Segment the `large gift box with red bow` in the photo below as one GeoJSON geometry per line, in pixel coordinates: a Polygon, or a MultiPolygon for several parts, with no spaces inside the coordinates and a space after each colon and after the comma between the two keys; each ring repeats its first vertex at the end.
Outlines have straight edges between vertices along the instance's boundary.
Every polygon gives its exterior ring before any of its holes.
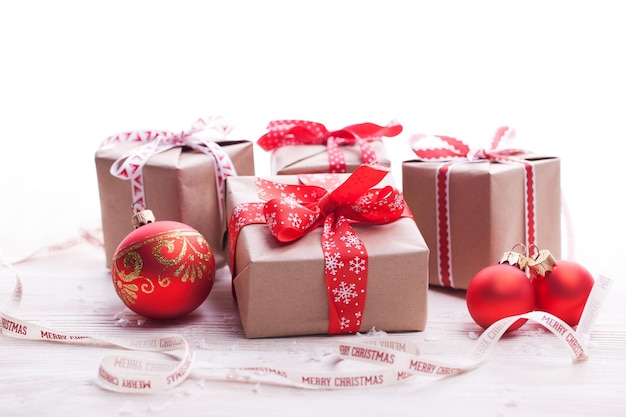
{"type": "Polygon", "coordinates": [[[276,176],[265,179],[250,177],[229,177],[227,181],[227,211],[229,218],[230,265],[233,276],[233,288],[245,335],[249,338],[366,332],[376,328],[387,332],[424,330],[427,314],[427,272],[429,251],[399,191],[391,185],[393,181],[387,171],[363,165],[350,176],[346,174],[276,176]]]}
{"type": "Polygon", "coordinates": [[[391,137],[399,135],[402,131],[402,126],[394,120],[384,127],[371,123],[362,123],[349,126],[330,132],[323,124],[304,120],[276,120],[269,123],[266,133],[258,139],[257,144],[264,150],[270,153],[270,167],[272,175],[292,175],[306,173],[351,173],[362,164],[376,164],[386,167],[390,167],[391,163],[385,146],[381,137],[391,137]]]}
{"type": "Polygon", "coordinates": [[[559,259],[561,248],[561,216],[560,161],[558,157],[540,155],[517,149],[501,148],[505,138],[513,136],[513,130],[506,128],[499,128],[489,150],[482,149],[472,154],[470,147],[460,140],[445,136],[434,136],[446,146],[423,148],[417,143],[427,135],[416,135],[411,138],[410,144],[418,159],[404,161],[402,165],[403,191],[407,202],[431,251],[429,274],[429,284],[466,290],[474,275],[484,267],[498,263],[505,252],[525,248],[532,254],[537,249],[547,249],[559,259]]]}
{"type": "Polygon", "coordinates": [[[169,220],[182,222],[198,230],[207,240],[214,254],[218,266],[226,265],[223,241],[226,226],[224,208],[225,177],[236,175],[254,175],[253,143],[246,140],[234,140],[226,138],[231,128],[224,119],[217,117],[198,119],[189,131],[178,134],[160,130],[125,132],[107,138],[95,155],[100,201],[106,263],[110,266],[115,251],[120,242],[133,230],[132,215],[146,208],[152,210],[157,220],[169,220]]]}

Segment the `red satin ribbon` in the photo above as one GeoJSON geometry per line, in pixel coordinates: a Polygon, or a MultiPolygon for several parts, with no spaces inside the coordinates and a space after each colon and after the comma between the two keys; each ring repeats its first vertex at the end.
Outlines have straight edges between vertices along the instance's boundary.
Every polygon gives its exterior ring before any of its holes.
{"type": "Polygon", "coordinates": [[[322,187],[311,185],[289,185],[256,178],[257,194],[265,203],[243,203],[235,207],[229,222],[230,255],[233,278],[236,278],[235,263],[235,252],[238,235],[242,228],[249,224],[266,223],[273,236],[279,241],[287,244],[296,240],[318,227],[323,226],[322,241],[325,276],[329,300],[329,334],[359,332],[364,308],[368,273],[368,256],[366,248],[352,228],[351,223],[385,224],[390,223],[405,215],[405,203],[400,191],[389,186],[377,189],[371,188],[382,180],[389,171],[362,164],[343,184],[330,193],[322,187]]]}
{"type": "Polygon", "coordinates": [[[391,137],[396,136],[402,132],[402,126],[396,121],[392,121],[386,126],[381,126],[371,123],[364,123],[351,125],[337,131],[328,131],[324,125],[319,123],[301,120],[276,120],[269,123],[267,129],[270,130],[257,141],[259,146],[266,151],[270,151],[286,145],[320,145],[327,144],[330,172],[335,173],[347,172],[344,154],[339,150],[339,146],[358,144],[361,150],[362,157],[361,162],[365,164],[376,164],[377,160],[375,153],[369,142],[381,140],[382,136],[391,137]]]}
{"type": "Polygon", "coordinates": [[[423,160],[445,162],[436,170],[436,188],[437,196],[436,200],[437,226],[437,244],[439,281],[442,286],[455,287],[452,272],[452,261],[450,219],[449,182],[450,171],[454,165],[459,163],[480,160],[484,160],[502,163],[513,163],[521,165],[524,169],[525,215],[526,219],[525,236],[526,247],[536,244],[536,224],[535,179],[534,166],[527,161],[514,156],[528,152],[520,149],[508,148],[500,148],[503,141],[513,138],[515,134],[514,130],[505,126],[497,129],[489,149],[479,149],[475,152],[466,144],[460,140],[447,136],[433,136],[448,146],[437,148],[417,148],[417,142],[429,136],[422,134],[414,135],[410,140],[410,146],[418,157],[423,160]]]}

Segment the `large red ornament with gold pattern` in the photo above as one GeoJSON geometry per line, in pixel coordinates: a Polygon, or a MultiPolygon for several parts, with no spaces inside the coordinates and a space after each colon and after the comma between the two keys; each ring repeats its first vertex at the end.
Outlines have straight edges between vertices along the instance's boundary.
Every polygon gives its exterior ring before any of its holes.
{"type": "Polygon", "coordinates": [[[133,217],[136,228],[119,245],[113,257],[111,271],[115,289],[119,297],[129,309],[146,318],[153,319],[173,319],[182,317],[197,309],[207,298],[213,286],[215,275],[215,259],[209,244],[198,231],[182,223],[171,221],[155,221],[150,210],[144,210],[133,217]]]}

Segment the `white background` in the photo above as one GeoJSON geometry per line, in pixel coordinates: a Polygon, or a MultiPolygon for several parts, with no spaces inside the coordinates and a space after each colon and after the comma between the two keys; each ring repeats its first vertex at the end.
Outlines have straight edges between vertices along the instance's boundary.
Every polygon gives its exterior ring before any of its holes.
{"type": "MultiPolygon", "coordinates": [[[[330,130],[365,121],[384,124],[395,118],[406,128],[401,136],[388,141],[398,176],[401,161],[412,157],[407,138],[417,132],[453,135],[471,143],[487,144],[494,129],[502,124],[517,128],[517,146],[562,158],[562,186],[571,215],[573,235],[564,235],[565,257],[579,261],[595,272],[621,276],[626,227],[622,212],[624,132],[622,126],[626,107],[625,52],[626,27],[620,2],[596,1],[385,1],[353,0],[279,1],[40,1],[2,2],[0,10],[0,249],[11,254],[31,250],[78,232],[81,227],[99,226],[99,205],[94,154],[103,138],[125,130],[150,129],[186,130],[200,116],[223,115],[235,126],[232,137],[255,140],[264,133],[268,120],[297,118],[323,122],[330,130]]],[[[257,174],[266,175],[269,156],[257,148],[257,174]]]]}

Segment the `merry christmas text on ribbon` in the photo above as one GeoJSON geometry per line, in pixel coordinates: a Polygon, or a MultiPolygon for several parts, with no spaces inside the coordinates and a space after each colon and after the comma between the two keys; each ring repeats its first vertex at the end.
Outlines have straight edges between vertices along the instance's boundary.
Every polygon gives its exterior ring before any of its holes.
{"type": "Polygon", "coordinates": [[[235,266],[235,252],[238,235],[245,225],[265,223],[274,237],[280,242],[288,245],[318,227],[323,227],[321,243],[324,257],[323,264],[329,302],[329,334],[352,333],[359,331],[366,300],[368,269],[368,255],[364,244],[354,231],[350,223],[357,222],[378,225],[392,222],[407,214],[405,202],[400,191],[390,186],[378,189],[374,188],[389,172],[383,169],[362,165],[337,188],[331,192],[321,187],[313,185],[294,185],[278,183],[258,178],[254,178],[258,196],[265,202],[242,203],[234,208],[229,223],[230,256],[233,279],[237,277],[235,266]]]}
{"type": "Polygon", "coordinates": [[[585,361],[589,354],[587,344],[594,322],[613,282],[605,276],[598,276],[583,311],[579,325],[576,331],[554,315],[539,311],[504,318],[496,322],[482,332],[469,354],[453,359],[433,359],[421,356],[419,346],[409,341],[395,339],[389,336],[357,335],[330,343],[334,350],[333,357],[340,359],[366,362],[376,367],[361,370],[337,371],[291,369],[287,367],[249,366],[227,366],[198,361],[194,351],[184,337],[175,333],[169,333],[121,338],[72,333],[47,328],[18,318],[6,312],[16,310],[23,296],[21,279],[11,264],[6,261],[0,252],[0,266],[6,266],[14,272],[15,286],[9,303],[0,309],[1,335],[26,340],[75,344],[80,345],[114,347],[131,351],[160,352],[169,355],[168,359],[151,359],[123,354],[112,354],[102,359],[96,376],[100,384],[107,390],[125,393],[159,393],[173,389],[189,378],[200,378],[235,382],[277,384],[310,389],[359,389],[377,386],[389,386],[407,382],[418,376],[446,377],[469,371],[480,365],[487,357],[510,325],[522,317],[535,322],[556,336],[568,350],[573,362],[585,361]]]}
{"type": "Polygon", "coordinates": [[[154,155],[176,147],[187,147],[210,156],[214,161],[215,180],[218,193],[220,211],[223,210],[225,183],[225,177],[237,175],[235,168],[228,154],[214,141],[197,137],[196,134],[206,130],[216,131],[220,139],[224,139],[233,128],[221,117],[205,117],[197,120],[189,130],[178,133],[164,130],[148,130],[124,132],[108,137],[102,142],[101,147],[113,145],[120,143],[138,143],[142,145],[125,154],[114,162],[110,170],[112,175],[121,179],[130,180],[133,203],[133,211],[137,213],[147,207],[145,198],[142,169],[150,157],[154,155]]]}
{"type": "Polygon", "coordinates": [[[443,162],[436,170],[436,182],[437,254],[439,281],[442,286],[455,287],[452,271],[452,231],[450,227],[450,177],[452,169],[456,164],[474,162],[488,162],[519,164],[523,169],[524,177],[524,204],[525,222],[524,237],[526,248],[536,244],[536,215],[535,170],[533,164],[518,156],[529,152],[520,149],[503,147],[504,143],[512,140],[516,134],[512,128],[504,126],[498,128],[488,149],[480,148],[474,149],[467,144],[460,140],[449,136],[418,134],[412,136],[409,141],[410,147],[420,160],[438,162],[443,162]],[[433,138],[437,140],[441,147],[430,147],[422,146],[418,143],[428,138],[433,138]]]}
{"type": "Polygon", "coordinates": [[[335,131],[329,131],[323,124],[315,122],[302,120],[274,120],[267,125],[268,132],[258,139],[257,144],[267,152],[283,146],[292,145],[327,145],[330,173],[337,173],[347,172],[345,158],[339,147],[345,145],[357,144],[361,150],[361,162],[365,164],[375,164],[377,160],[375,152],[369,142],[382,140],[382,136],[391,137],[399,135],[402,131],[402,126],[396,121],[391,121],[387,126],[382,126],[372,123],[363,123],[351,125],[335,131]]]}

